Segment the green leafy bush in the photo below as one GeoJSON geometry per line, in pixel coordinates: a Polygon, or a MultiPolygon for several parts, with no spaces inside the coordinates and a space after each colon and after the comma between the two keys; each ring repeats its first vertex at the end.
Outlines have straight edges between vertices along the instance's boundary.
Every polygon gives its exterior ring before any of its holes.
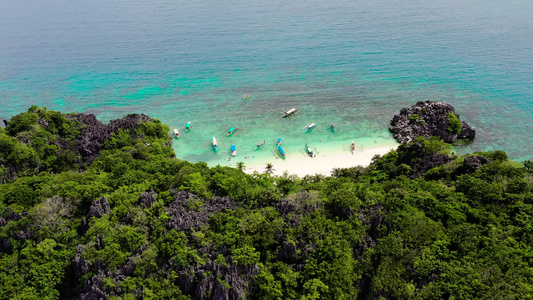
{"type": "Polygon", "coordinates": [[[456,115],[452,113],[448,113],[448,125],[447,130],[451,133],[455,134],[459,134],[461,132],[462,128],[462,124],[460,120],[458,119],[456,115]]]}

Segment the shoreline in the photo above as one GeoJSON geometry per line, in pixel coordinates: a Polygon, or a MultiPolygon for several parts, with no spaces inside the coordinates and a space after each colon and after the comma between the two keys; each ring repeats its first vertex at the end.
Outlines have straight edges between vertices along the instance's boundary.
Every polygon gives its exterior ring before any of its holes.
{"type": "Polygon", "coordinates": [[[310,157],[306,154],[304,148],[300,146],[290,145],[285,145],[284,149],[287,154],[287,158],[283,159],[276,154],[276,150],[272,147],[264,149],[266,151],[256,152],[250,151],[242,153],[234,157],[230,157],[228,152],[222,152],[218,159],[207,161],[208,166],[213,167],[218,165],[236,168],[238,162],[244,163],[244,172],[248,174],[260,173],[264,173],[268,163],[273,164],[273,171],[272,175],[282,176],[286,171],[288,175],[295,175],[301,177],[318,174],[326,176],[331,176],[332,170],[336,168],[348,168],[357,166],[361,166],[365,167],[369,165],[375,155],[384,155],[397,148],[400,144],[395,140],[391,138],[367,137],[353,140],[357,148],[353,155],[351,151],[351,140],[330,142],[329,143],[318,141],[311,144],[316,156],[310,157]]]}
{"type": "Polygon", "coordinates": [[[376,155],[384,155],[398,146],[390,146],[380,146],[363,150],[364,151],[357,151],[353,154],[344,152],[335,152],[319,153],[316,157],[312,157],[299,156],[295,158],[279,159],[270,159],[262,163],[255,163],[245,167],[244,173],[251,174],[255,172],[264,173],[267,162],[273,164],[273,175],[280,176],[286,172],[290,175],[296,175],[300,177],[307,175],[311,175],[320,174],[326,176],[331,176],[331,173],[334,168],[346,168],[358,166],[367,167],[371,162],[372,158],[376,155]]]}

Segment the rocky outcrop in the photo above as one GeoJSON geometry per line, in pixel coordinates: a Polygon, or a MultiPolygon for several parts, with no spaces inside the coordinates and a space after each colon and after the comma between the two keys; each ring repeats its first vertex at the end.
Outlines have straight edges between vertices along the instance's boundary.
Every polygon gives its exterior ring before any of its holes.
{"type": "Polygon", "coordinates": [[[453,120],[450,119],[450,113],[459,119],[459,115],[455,113],[455,109],[451,105],[436,101],[421,101],[410,107],[402,109],[399,113],[394,116],[391,122],[390,130],[395,138],[401,143],[407,143],[414,140],[418,135],[427,138],[434,136],[440,137],[442,141],[449,143],[453,143],[458,139],[471,139],[475,138],[475,130],[470,127],[466,122],[460,120],[461,126],[453,126],[453,120]]]}
{"type": "Polygon", "coordinates": [[[286,263],[289,263],[294,264],[297,260],[297,247],[293,243],[285,241],[284,242],[283,240],[281,249],[278,255],[278,259],[286,263]]]}
{"type": "Polygon", "coordinates": [[[111,211],[109,203],[107,202],[107,198],[104,196],[98,200],[94,201],[91,206],[89,210],[89,217],[95,217],[99,218],[106,214],[110,213],[111,211]]]}
{"type": "Polygon", "coordinates": [[[413,174],[410,178],[415,178],[421,176],[431,169],[441,166],[448,163],[452,161],[453,159],[447,155],[443,154],[433,154],[429,155],[423,156],[419,163],[414,170],[413,174]]]}
{"type": "Polygon", "coordinates": [[[102,148],[105,141],[114,133],[120,129],[127,130],[134,130],[143,122],[152,121],[152,118],[143,114],[130,114],[120,119],[115,120],[111,120],[109,124],[104,124],[98,120],[96,118],[93,114],[73,114],[64,116],[73,121],[79,122],[85,126],[76,140],[77,145],[72,150],[75,154],[80,156],[82,165],[86,165],[96,160],[102,148]]]}
{"type": "Polygon", "coordinates": [[[489,159],[488,159],[483,156],[478,155],[474,155],[472,156],[468,156],[464,158],[463,164],[459,169],[458,171],[463,174],[470,174],[474,172],[482,166],[490,162],[489,159]]]}
{"type": "Polygon", "coordinates": [[[178,282],[183,293],[191,295],[196,299],[209,299],[232,300],[245,299],[245,294],[250,291],[253,285],[255,276],[259,274],[260,270],[259,265],[242,265],[234,263],[229,256],[226,263],[217,263],[211,259],[202,266],[190,266],[184,269],[175,271],[179,275],[178,282]]]}
{"type": "Polygon", "coordinates": [[[153,191],[149,191],[151,192],[143,192],[140,196],[139,202],[145,207],[149,208],[154,202],[155,204],[157,194],[153,191]]]}
{"type": "Polygon", "coordinates": [[[78,278],[87,273],[90,271],[91,264],[90,261],[86,260],[81,257],[84,251],[84,247],[82,245],[78,245],[77,247],[76,245],[76,253],[75,257],[72,261],[72,266],[75,274],[77,278],[78,278]]]}
{"type": "MultiPolygon", "coordinates": [[[[0,165],[3,170],[0,183],[4,183],[16,179],[22,170],[26,175],[37,174],[41,172],[60,173],[68,168],[76,171],[83,171],[94,161],[98,158],[105,142],[120,129],[129,130],[131,139],[140,139],[145,138],[136,130],[142,123],[154,121],[151,117],[143,114],[130,114],[120,119],[113,120],[108,124],[104,124],[91,114],[63,114],[59,112],[49,112],[45,110],[37,109],[32,111],[33,119],[26,120],[22,117],[16,116],[10,121],[5,121],[7,135],[21,143],[33,148],[37,152],[27,156],[23,156],[13,159],[5,155],[0,155],[0,165]],[[36,135],[27,128],[36,124],[49,132],[44,135],[36,135]],[[47,149],[46,146],[53,146],[47,149]]],[[[171,146],[170,136],[164,145],[171,146]]],[[[161,137],[162,133],[157,131],[158,137],[161,137]]],[[[11,151],[9,147],[5,151],[11,151]]]]}
{"type": "Polygon", "coordinates": [[[192,229],[197,230],[208,221],[209,218],[212,214],[229,209],[234,210],[237,206],[233,201],[226,197],[215,196],[213,200],[207,201],[187,192],[181,191],[176,194],[174,201],[166,211],[171,218],[168,225],[171,228],[182,231],[186,231],[192,229]]]}

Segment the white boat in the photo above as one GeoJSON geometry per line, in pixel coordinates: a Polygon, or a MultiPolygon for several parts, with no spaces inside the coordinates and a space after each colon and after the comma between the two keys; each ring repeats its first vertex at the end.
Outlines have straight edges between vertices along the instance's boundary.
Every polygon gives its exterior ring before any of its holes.
{"type": "Polygon", "coordinates": [[[298,110],[296,108],[292,108],[284,112],[283,118],[288,117],[297,112],[298,110]]]}
{"type": "Polygon", "coordinates": [[[312,123],[307,126],[307,131],[310,131],[316,128],[318,124],[316,123],[312,123]]]}
{"type": "Polygon", "coordinates": [[[218,145],[217,141],[215,137],[212,137],[212,146],[215,151],[218,151],[218,145]]]}
{"type": "Polygon", "coordinates": [[[266,142],[266,140],[262,140],[261,142],[257,143],[255,150],[256,149],[257,149],[263,146],[266,142]]]}
{"type": "Polygon", "coordinates": [[[175,127],[173,129],[174,134],[176,138],[179,138],[180,136],[178,129],[175,127]]]}
{"type": "Polygon", "coordinates": [[[312,150],[310,146],[306,143],[305,148],[306,146],[306,150],[309,156],[312,157],[314,156],[312,155],[314,155],[312,150]]]}
{"type": "Polygon", "coordinates": [[[352,150],[352,154],[356,153],[355,152],[355,144],[353,140],[352,139],[351,148],[352,150]]]}

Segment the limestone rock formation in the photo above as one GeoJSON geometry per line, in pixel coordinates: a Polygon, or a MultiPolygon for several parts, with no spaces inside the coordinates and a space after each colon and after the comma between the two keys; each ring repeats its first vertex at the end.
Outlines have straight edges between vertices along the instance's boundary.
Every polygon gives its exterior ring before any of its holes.
{"type": "Polygon", "coordinates": [[[95,115],[91,114],[73,114],[69,115],[64,115],[71,120],[79,122],[83,124],[84,128],[76,140],[77,144],[73,151],[77,155],[81,157],[81,161],[83,165],[87,165],[96,160],[104,143],[111,135],[120,129],[127,130],[134,130],[143,122],[152,121],[152,118],[143,114],[130,114],[120,119],[111,120],[109,124],[104,124],[96,119],[95,115]]]}
{"type": "Polygon", "coordinates": [[[183,231],[191,229],[197,230],[208,221],[209,217],[213,214],[220,211],[236,209],[237,206],[235,202],[226,197],[215,196],[212,200],[206,200],[198,197],[193,194],[184,191],[180,191],[175,196],[175,200],[166,211],[171,218],[168,225],[171,228],[183,231]]]}
{"type": "Polygon", "coordinates": [[[89,210],[89,217],[94,217],[99,218],[106,214],[110,213],[111,211],[109,203],[108,204],[107,199],[105,196],[100,198],[100,199],[93,202],[89,210]]]}
{"type": "Polygon", "coordinates": [[[470,127],[466,122],[459,120],[459,115],[455,113],[455,109],[451,105],[436,101],[421,101],[410,107],[402,109],[399,113],[394,116],[391,122],[390,130],[395,138],[401,143],[407,143],[414,140],[416,137],[421,136],[428,138],[433,136],[440,137],[442,141],[449,143],[453,143],[458,139],[471,139],[475,138],[475,130],[470,127]]]}

